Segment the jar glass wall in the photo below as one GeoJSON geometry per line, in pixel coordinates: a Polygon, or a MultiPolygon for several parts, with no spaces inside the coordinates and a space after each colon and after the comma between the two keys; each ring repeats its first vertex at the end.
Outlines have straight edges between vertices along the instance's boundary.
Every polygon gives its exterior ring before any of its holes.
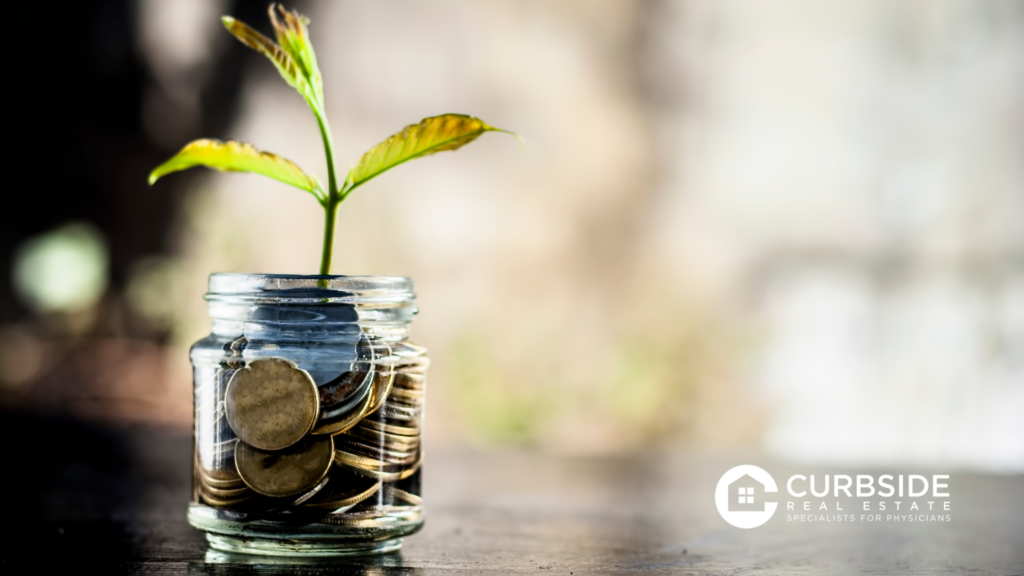
{"type": "Polygon", "coordinates": [[[424,349],[408,341],[408,330],[415,311],[412,280],[396,277],[370,277],[213,274],[207,296],[213,332],[193,346],[195,430],[193,497],[189,512],[190,524],[206,532],[212,547],[225,551],[282,555],[334,555],[384,553],[401,547],[401,538],[418,530],[423,522],[420,488],[422,464],[421,442],[427,361],[424,349]]]}

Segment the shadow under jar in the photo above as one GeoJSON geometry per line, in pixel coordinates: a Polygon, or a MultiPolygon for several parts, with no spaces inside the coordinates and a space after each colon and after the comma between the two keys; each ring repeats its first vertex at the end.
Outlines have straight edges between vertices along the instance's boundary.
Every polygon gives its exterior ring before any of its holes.
{"type": "Polygon", "coordinates": [[[412,280],[399,277],[315,276],[243,274],[213,274],[207,296],[213,332],[193,345],[195,432],[193,495],[189,511],[189,523],[206,533],[213,549],[254,554],[334,556],[387,553],[401,548],[402,537],[416,532],[424,523],[421,504],[422,432],[427,362],[425,349],[408,341],[408,328],[416,312],[412,280]]]}

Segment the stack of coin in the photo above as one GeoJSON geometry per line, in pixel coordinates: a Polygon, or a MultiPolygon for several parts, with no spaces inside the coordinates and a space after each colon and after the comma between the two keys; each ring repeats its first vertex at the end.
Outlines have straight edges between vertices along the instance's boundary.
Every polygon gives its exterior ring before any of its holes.
{"type": "Polygon", "coordinates": [[[392,382],[387,395],[377,408],[348,430],[336,436],[335,464],[348,469],[360,475],[386,482],[396,482],[410,477],[418,470],[421,463],[421,428],[424,404],[426,359],[422,357],[422,350],[406,343],[390,351],[393,362],[392,382]]]}
{"type": "Polygon", "coordinates": [[[216,441],[203,447],[211,466],[204,466],[197,451],[195,466],[195,499],[213,507],[321,516],[319,520],[351,514],[361,517],[372,510],[419,506],[419,469],[422,461],[421,428],[424,405],[426,359],[422,348],[409,344],[363,343],[353,369],[318,387],[309,373],[284,358],[263,358],[225,367],[226,381],[214,421],[216,441]]]}
{"type": "Polygon", "coordinates": [[[233,470],[205,469],[197,458],[194,466],[195,474],[195,484],[198,497],[207,504],[220,507],[235,507],[248,501],[254,496],[254,492],[244,483],[239,475],[233,470]]]}
{"type": "Polygon", "coordinates": [[[235,467],[235,453],[237,438],[228,424],[224,409],[223,392],[234,370],[226,370],[220,372],[215,380],[209,383],[210,389],[197,390],[197,409],[196,420],[203,429],[197,431],[197,440],[201,437],[205,442],[202,452],[205,458],[200,459],[200,450],[197,444],[194,462],[194,500],[213,506],[235,508],[251,503],[255,494],[242,480],[235,467]]]}

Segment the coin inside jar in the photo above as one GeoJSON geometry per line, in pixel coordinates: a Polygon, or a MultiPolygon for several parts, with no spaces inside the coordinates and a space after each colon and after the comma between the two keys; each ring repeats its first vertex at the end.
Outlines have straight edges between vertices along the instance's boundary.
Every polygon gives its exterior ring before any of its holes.
{"type": "Polygon", "coordinates": [[[331,436],[321,436],[310,438],[296,445],[280,451],[267,451],[258,449],[240,442],[236,449],[235,459],[237,470],[244,483],[258,493],[266,496],[281,497],[298,495],[313,488],[324,478],[331,466],[334,455],[334,444],[331,436]]]}
{"type": "Polygon", "coordinates": [[[333,469],[330,474],[327,487],[314,497],[304,502],[306,507],[323,509],[332,511],[336,513],[343,509],[359,503],[373,495],[380,487],[380,481],[339,469],[333,469]]]}
{"type": "Polygon", "coordinates": [[[319,392],[322,418],[332,417],[350,410],[361,402],[372,386],[373,372],[350,371],[344,373],[337,378],[319,388],[319,392]]]}
{"type": "Polygon", "coordinates": [[[244,443],[263,450],[280,450],[296,443],[309,432],[319,415],[319,397],[317,388],[312,378],[293,363],[281,358],[268,358],[251,361],[244,369],[237,370],[225,390],[226,417],[231,428],[244,443]]]}

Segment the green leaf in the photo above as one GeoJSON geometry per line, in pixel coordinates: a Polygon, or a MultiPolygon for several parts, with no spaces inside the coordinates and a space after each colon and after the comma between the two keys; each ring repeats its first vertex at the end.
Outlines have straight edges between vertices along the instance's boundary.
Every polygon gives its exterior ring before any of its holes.
{"type": "Polygon", "coordinates": [[[322,78],[306,26],[310,20],[296,11],[289,11],[280,5],[271,4],[269,8],[269,15],[280,47],[285,50],[298,65],[302,73],[316,93],[318,103],[323,104],[323,93],[322,78]]]}
{"type": "Polygon", "coordinates": [[[304,73],[293,57],[284,49],[256,30],[230,16],[223,16],[222,21],[230,33],[247,46],[263,54],[273,63],[287,83],[293,87],[308,100],[316,97],[304,73]]]}
{"type": "Polygon", "coordinates": [[[418,124],[408,126],[367,151],[348,175],[345,194],[374,177],[406,161],[443,151],[455,150],[474,140],[484,133],[490,131],[513,133],[490,126],[478,118],[460,114],[446,114],[424,119],[418,124]]]}
{"type": "Polygon", "coordinates": [[[173,157],[153,170],[149,177],[149,185],[153,184],[164,175],[196,166],[203,166],[224,171],[249,172],[263,175],[312,193],[320,200],[322,188],[316,178],[305,173],[301,168],[291,161],[272,153],[260,151],[248,143],[232,141],[224,142],[207,139],[192,141],[173,157]]]}

